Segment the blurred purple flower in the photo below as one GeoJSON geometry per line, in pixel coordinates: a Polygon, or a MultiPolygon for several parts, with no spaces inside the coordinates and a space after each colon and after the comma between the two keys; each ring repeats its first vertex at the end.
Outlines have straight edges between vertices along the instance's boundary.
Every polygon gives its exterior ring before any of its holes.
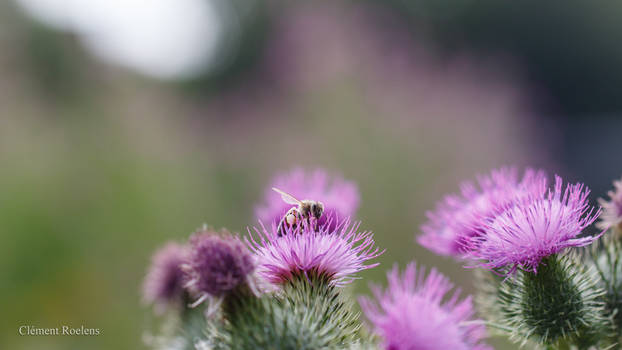
{"type": "Polygon", "coordinates": [[[293,206],[284,202],[280,195],[271,189],[275,187],[288,193],[300,200],[308,199],[322,202],[324,206],[324,213],[318,221],[320,227],[328,222],[332,222],[330,229],[334,230],[337,220],[354,216],[359,204],[359,194],[356,185],[337,176],[330,177],[326,170],[318,169],[308,173],[298,168],[286,173],[279,174],[272,181],[266,190],[263,203],[255,208],[256,215],[259,220],[267,225],[278,224],[285,214],[293,206]]]}
{"type": "Polygon", "coordinates": [[[589,190],[582,184],[567,185],[566,189],[562,192],[562,179],[556,175],[554,189],[536,198],[519,203],[498,216],[487,224],[484,236],[480,237],[481,244],[474,257],[485,261],[480,265],[492,269],[509,267],[508,273],[512,273],[518,268],[535,272],[541,260],[546,257],[557,253],[569,247],[585,246],[597,239],[600,235],[593,236],[579,237],[583,229],[595,221],[601,211],[589,206],[588,201],[589,190]]]}
{"type": "Polygon", "coordinates": [[[167,305],[182,302],[184,279],[184,274],[181,267],[185,260],[187,255],[187,247],[173,242],[169,242],[153,254],[151,265],[145,278],[143,285],[143,297],[146,302],[155,304],[160,311],[167,305]]]}
{"type": "MultiPolygon", "coordinates": [[[[242,84],[230,84],[184,113],[195,118],[192,129],[208,133],[201,138],[209,148],[220,150],[213,155],[238,164],[260,163],[274,168],[300,161],[300,150],[315,150],[304,156],[308,165],[318,161],[336,164],[355,156],[359,161],[351,169],[364,172],[368,164],[386,158],[385,165],[403,164],[405,172],[413,172],[415,164],[422,177],[434,177],[434,183],[416,181],[403,191],[415,193],[419,199],[431,198],[430,188],[454,182],[457,168],[469,174],[479,168],[511,159],[518,164],[535,163],[556,167],[551,160],[549,145],[557,142],[559,128],[534,115],[532,88],[521,79],[521,71],[511,56],[483,56],[477,53],[460,50],[449,55],[434,45],[413,34],[409,24],[392,11],[386,11],[370,4],[326,2],[322,4],[306,3],[274,8],[274,29],[267,41],[262,60],[242,84]],[[383,144],[381,148],[374,147],[376,138],[383,144]],[[443,139],[444,147],[438,147],[438,139],[443,139]],[[326,135],[319,143],[316,134],[326,135]],[[262,151],[248,153],[249,148],[262,151]],[[233,136],[237,142],[229,142],[233,136]]],[[[410,202],[418,211],[421,200],[410,202]]]]}
{"type": "Polygon", "coordinates": [[[600,219],[596,224],[599,229],[606,230],[610,228],[617,230],[618,233],[622,233],[622,179],[613,182],[615,190],[608,192],[609,202],[602,198],[599,199],[599,203],[603,209],[600,219]]]}
{"type": "Polygon", "coordinates": [[[375,247],[372,232],[358,232],[360,222],[351,225],[348,220],[335,225],[336,229],[330,229],[330,225],[326,225],[317,231],[309,225],[304,224],[300,226],[288,228],[286,234],[279,237],[275,223],[270,231],[263,226],[261,230],[256,228],[257,238],[249,231],[247,242],[256,255],[258,275],[262,277],[267,281],[277,285],[289,281],[295,274],[303,274],[307,276],[311,273],[328,277],[333,285],[341,286],[350,282],[355,279],[354,274],[360,271],[375,267],[378,263],[365,265],[366,261],[378,257],[384,252],[375,247]]]}
{"type": "Polygon", "coordinates": [[[246,247],[238,238],[228,234],[224,234],[203,230],[193,235],[190,239],[190,251],[188,262],[184,267],[189,279],[187,287],[201,296],[195,305],[200,303],[209,296],[220,297],[247,281],[247,277],[254,269],[253,259],[246,247]]]}
{"type": "Polygon", "coordinates": [[[516,168],[502,168],[492,171],[490,175],[478,177],[479,189],[472,182],[466,182],[461,185],[461,193],[448,195],[445,199],[438,203],[435,210],[426,213],[428,220],[421,228],[422,234],[416,238],[420,244],[438,254],[459,257],[477,250],[478,239],[483,233],[485,223],[504,211],[518,201],[545,193],[546,187],[546,177],[544,172],[527,169],[521,181],[519,183],[516,168]]]}
{"type": "Polygon", "coordinates": [[[483,350],[492,348],[481,343],[486,334],[484,325],[480,322],[472,319],[474,313],[471,296],[459,300],[459,290],[452,293],[450,298],[443,302],[448,292],[453,288],[453,284],[445,277],[433,269],[426,278],[423,267],[418,271],[413,261],[406,268],[402,275],[396,265],[388,274],[388,288],[383,291],[379,286],[372,286],[377,303],[364,296],[359,299],[363,311],[374,327],[374,331],[382,337],[384,348],[388,350],[432,350],[441,349],[464,350],[483,350]]]}

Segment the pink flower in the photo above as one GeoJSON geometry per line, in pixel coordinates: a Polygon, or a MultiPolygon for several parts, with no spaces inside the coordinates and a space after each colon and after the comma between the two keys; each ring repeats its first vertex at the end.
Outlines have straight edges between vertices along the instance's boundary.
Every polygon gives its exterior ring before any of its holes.
{"type": "Polygon", "coordinates": [[[260,230],[255,228],[256,237],[249,231],[248,243],[257,258],[257,273],[267,281],[276,284],[285,283],[297,274],[307,275],[311,273],[328,277],[334,285],[341,286],[352,281],[357,272],[377,266],[377,263],[365,265],[367,261],[377,257],[384,252],[375,247],[372,232],[358,232],[360,222],[350,225],[349,221],[344,221],[338,224],[332,225],[328,224],[316,231],[308,225],[291,228],[282,236],[278,235],[276,224],[269,230],[262,226],[260,230]],[[329,227],[335,225],[335,230],[329,227]]]}
{"type": "Polygon", "coordinates": [[[423,233],[416,240],[423,246],[441,255],[460,257],[477,249],[478,237],[483,236],[485,223],[512,206],[518,201],[544,193],[546,188],[546,177],[544,172],[527,169],[520,182],[515,168],[502,168],[493,171],[487,176],[478,177],[479,188],[470,182],[466,182],[461,185],[461,193],[449,195],[437,205],[436,210],[426,213],[428,220],[421,228],[423,233]]]}
{"type": "Polygon", "coordinates": [[[459,300],[459,290],[446,299],[447,294],[453,287],[452,283],[445,277],[433,269],[426,278],[424,269],[417,270],[414,262],[408,265],[401,275],[396,265],[388,274],[388,287],[384,291],[376,286],[372,286],[376,303],[365,297],[359,299],[363,312],[373,325],[375,332],[381,336],[384,348],[388,350],[434,350],[441,349],[464,350],[483,350],[492,348],[481,343],[486,334],[482,321],[472,320],[474,313],[471,297],[459,300]]]}
{"type": "Polygon", "coordinates": [[[587,246],[601,235],[593,236],[579,237],[583,229],[593,223],[600,213],[600,209],[596,210],[588,204],[589,189],[580,183],[569,185],[562,192],[562,179],[556,175],[554,189],[536,198],[518,203],[514,206],[487,223],[484,236],[480,238],[480,247],[473,257],[483,260],[482,266],[493,269],[509,267],[509,274],[518,268],[536,272],[539,264],[543,258],[557,253],[569,247],[587,246]]]}
{"type": "Polygon", "coordinates": [[[612,228],[618,231],[618,233],[622,233],[622,179],[613,182],[615,190],[608,192],[609,200],[599,199],[599,203],[602,207],[603,211],[599,221],[595,225],[600,229],[605,230],[612,228]]]}

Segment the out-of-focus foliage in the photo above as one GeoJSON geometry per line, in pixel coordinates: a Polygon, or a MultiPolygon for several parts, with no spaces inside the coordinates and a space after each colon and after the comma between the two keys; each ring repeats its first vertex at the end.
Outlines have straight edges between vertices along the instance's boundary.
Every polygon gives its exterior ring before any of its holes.
{"type": "Polygon", "coordinates": [[[622,5],[614,2],[599,4],[588,2],[544,3],[537,1],[505,2],[490,0],[483,1],[463,0],[390,0],[389,3],[417,25],[412,27],[418,32],[423,31],[452,52],[457,48],[467,47],[478,51],[503,53],[524,64],[526,74],[530,80],[537,81],[550,96],[549,102],[559,111],[575,115],[619,112],[622,105],[617,93],[622,82],[622,68],[619,64],[622,53],[622,48],[619,44],[622,25],[618,19],[622,13],[622,5]]]}

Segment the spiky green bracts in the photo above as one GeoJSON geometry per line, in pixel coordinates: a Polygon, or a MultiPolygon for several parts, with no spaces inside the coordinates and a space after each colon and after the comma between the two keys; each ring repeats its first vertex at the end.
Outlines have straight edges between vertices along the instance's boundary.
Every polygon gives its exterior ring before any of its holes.
{"type": "Polygon", "coordinates": [[[283,285],[281,290],[275,294],[266,294],[259,297],[252,296],[248,293],[232,294],[226,297],[223,303],[223,332],[227,335],[219,341],[222,349],[282,349],[286,350],[307,349],[346,349],[359,343],[358,337],[360,324],[358,320],[358,314],[353,311],[351,304],[343,299],[338,288],[332,285],[326,276],[316,275],[305,276],[299,275],[283,285]]]}
{"type": "Polygon", "coordinates": [[[599,345],[610,330],[602,300],[603,290],[597,286],[599,279],[595,270],[587,268],[579,259],[565,255],[547,257],[540,265],[537,273],[522,270],[497,285],[495,313],[492,320],[495,325],[509,332],[510,339],[523,345],[529,342],[562,350],[567,344],[574,344],[580,349],[586,349],[592,346],[599,345]]]}

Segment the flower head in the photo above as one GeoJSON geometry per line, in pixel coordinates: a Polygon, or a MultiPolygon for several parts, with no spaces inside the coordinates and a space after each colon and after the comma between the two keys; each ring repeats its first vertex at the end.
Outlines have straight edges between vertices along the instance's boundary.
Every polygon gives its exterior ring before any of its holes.
{"type": "Polygon", "coordinates": [[[246,247],[240,240],[229,234],[220,235],[216,233],[204,230],[193,235],[190,239],[190,251],[187,264],[185,268],[189,278],[188,287],[202,296],[202,301],[206,296],[219,297],[247,281],[247,277],[254,269],[253,259],[246,247]]]}
{"type": "Polygon", "coordinates": [[[519,200],[546,192],[546,177],[544,172],[527,169],[522,179],[518,180],[516,169],[512,168],[503,168],[493,171],[487,176],[478,177],[479,189],[472,182],[466,182],[461,185],[461,195],[451,194],[438,204],[435,210],[427,213],[428,221],[421,227],[422,233],[416,240],[423,246],[439,254],[458,257],[477,249],[478,237],[482,235],[484,223],[502,212],[519,200]]]}
{"type": "Polygon", "coordinates": [[[307,173],[301,169],[294,169],[293,171],[276,176],[266,191],[263,203],[255,208],[257,219],[267,224],[278,223],[292,206],[284,202],[280,195],[271,189],[276,187],[300,200],[306,199],[323,202],[324,208],[324,213],[318,221],[320,227],[331,221],[334,230],[335,221],[328,218],[344,218],[353,216],[358,208],[359,200],[359,195],[356,185],[339,177],[330,177],[326,171],[320,169],[307,173]]]}
{"type": "Polygon", "coordinates": [[[622,233],[622,179],[613,182],[615,190],[608,192],[609,200],[599,199],[599,203],[603,209],[600,219],[595,225],[600,229],[605,230],[612,228],[619,233],[622,233]]]}
{"type": "Polygon", "coordinates": [[[582,184],[567,185],[566,189],[562,191],[562,179],[556,175],[554,188],[546,194],[517,204],[492,220],[488,222],[479,248],[474,257],[483,260],[482,266],[494,269],[509,267],[509,274],[517,268],[537,272],[537,268],[541,260],[546,257],[557,253],[569,247],[585,246],[589,244],[600,236],[578,237],[584,228],[590,225],[599,215],[600,209],[596,210],[588,204],[588,199],[589,190],[582,184]]]}
{"type": "Polygon", "coordinates": [[[365,265],[366,261],[377,257],[384,252],[375,247],[372,232],[358,232],[360,222],[352,225],[347,220],[335,225],[335,229],[331,230],[327,224],[317,231],[309,225],[288,228],[286,234],[279,236],[277,226],[273,224],[271,231],[265,228],[255,229],[256,239],[250,231],[247,240],[257,259],[257,273],[270,283],[279,284],[289,281],[297,274],[306,274],[313,273],[328,277],[333,285],[340,286],[352,281],[357,272],[377,266],[377,263],[365,265]]]}
{"type": "Polygon", "coordinates": [[[160,308],[169,304],[182,301],[184,279],[184,275],[181,266],[184,262],[187,255],[187,247],[181,245],[173,242],[170,242],[155,252],[152,258],[152,262],[144,281],[143,286],[143,297],[146,302],[155,304],[160,308]]]}
{"type": "Polygon", "coordinates": [[[388,350],[429,350],[442,349],[465,350],[481,350],[492,349],[480,342],[485,336],[485,327],[472,319],[474,312],[471,297],[459,300],[459,291],[454,292],[448,299],[444,298],[453,287],[452,282],[433,269],[426,278],[423,268],[417,271],[415,263],[410,263],[401,275],[396,265],[388,274],[388,287],[384,291],[378,287],[372,287],[377,303],[365,297],[360,298],[360,303],[364,313],[373,325],[374,329],[383,339],[384,348],[388,350]]]}

